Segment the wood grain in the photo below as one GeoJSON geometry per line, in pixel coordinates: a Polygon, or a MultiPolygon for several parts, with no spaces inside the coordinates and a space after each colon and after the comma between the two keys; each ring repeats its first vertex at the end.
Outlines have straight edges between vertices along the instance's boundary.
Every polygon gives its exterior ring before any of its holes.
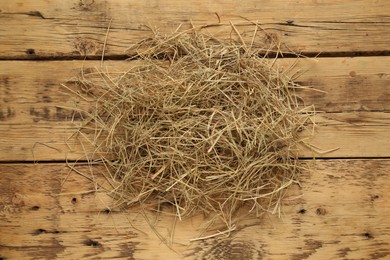
{"type": "MultiPolygon", "coordinates": [[[[370,1],[360,0],[288,0],[209,1],[75,0],[0,1],[0,259],[294,259],[390,259],[390,159],[376,157],[390,157],[390,56],[357,57],[353,58],[340,56],[385,55],[390,54],[390,2],[385,0],[370,1]],[[336,152],[318,155],[302,147],[302,157],[318,156],[328,160],[306,161],[313,169],[301,175],[301,187],[291,186],[283,202],[282,218],[269,214],[259,218],[243,214],[237,216],[237,230],[228,237],[219,237],[197,242],[188,242],[193,238],[217,232],[224,227],[216,223],[205,234],[204,216],[196,216],[177,223],[173,233],[174,219],[167,214],[158,216],[149,210],[145,213],[163,239],[173,237],[172,250],[162,242],[136,207],[122,211],[114,208],[112,199],[103,192],[95,192],[96,186],[85,178],[69,170],[64,160],[85,159],[85,152],[92,151],[90,146],[69,138],[83,118],[75,114],[75,125],[68,121],[73,115],[72,111],[62,108],[78,106],[88,110],[91,104],[77,100],[59,85],[64,82],[74,80],[83,66],[86,71],[101,64],[96,61],[74,61],[70,59],[97,59],[101,57],[108,27],[111,23],[104,54],[111,59],[124,59],[126,48],[139,40],[152,35],[148,27],[159,27],[161,33],[170,33],[180,24],[184,27],[214,24],[206,30],[222,38],[230,37],[229,20],[234,23],[245,39],[250,39],[254,28],[249,21],[257,21],[267,33],[257,39],[256,48],[278,40],[284,53],[288,50],[313,56],[319,54],[336,58],[302,59],[291,72],[306,71],[297,81],[308,88],[313,87],[322,91],[302,90],[298,92],[306,104],[314,104],[318,112],[316,134],[309,142],[325,150],[340,147],[336,152]],[[36,160],[49,162],[35,164],[36,160]]],[[[103,186],[102,168],[79,165],[78,169],[89,176],[93,175],[103,186]]],[[[136,62],[108,61],[104,63],[110,72],[122,71],[136,62]]],[[[296,60],[283,58],[276,62],[286,70],[296,60]]],[[[173,211],[168,205],[161,208],[166,213],[173,211]]]]}
{"type": "MultiPolygon", "coordinates": [[[[321,154],[314,154],[306,148],[300,156],[309,157],[314,155],[320,157],[381,157],[390,156],[390,136],[389,125],[390,95],[390,57],[361,57],[359,58],[325,58],[301,60],[292,72],[306,71],[297,81],[309,88],[313,87],[325,93],[306,89],[298,93],[307,105],[314,104],[318,112],[328,112],[317,116],[318,127],[316,135],[309,142],[319,147],[324,151],[336,148],[341,148],[333,153],[321,154]]],[[[63,160],[76,160],[84,157],[84,151],[77,141],[67,139],[76,131],[76,126],[70,121],[74,112],[61,107],[81,107],[88,110],[89,104],[77,98],[59,84],[75,79],[83,67],[87,71],[95,67],[99,67],[101,63],[94,61],[47,61],[43,62],[31,61],[0,61],[0,131],[2,135],[0,145],[0,161],[63,160]]],[[[122,71],[138,62],[109,61],[105,63],[106,69],[112,73],[122,71]]],[[[282,58],[279,62],[280,67],[286,69],[296,60],[282,58]]],[[[81,117],[75,114],[76,125],[80,123],[81,117]]],[[[86,146],[86,150],[91,152],[91,147],[86,146]]]]}
{"type": "MultiPolygon", "coordinates": [[[[187,28],[192,23],[196,26],[211,24],[227,24],[231,21],[237,24],[240,32],[249,37],[254,28],[246,26],[248,20],[257,22],[270,34],[264,40],[272,38],[280,41],[296,52],[316,54],[323,52],[330,53],[357,52],[388,52],[390,37],[390,3],[385,0],[376,1],[352,0],[323,2],[310,0],[288,1],[281,0],[267,1],[250,0],[243,4],[239,1],[189,1],[171,0],[162,2],[137,0],[131,2],[123,0],[110,1],[106,0],[36,1],[1,1],[0,6],[0,59],[23,59],[100,56],[103,48],[107,29],[112,19],[108,42],[106,46],[106,56],[123,55],[127,47],[151,34],[147,26],[158,27],[162,33],[174,31],[181,23],[187,28]]],[[[210,31],[229,38],[230,30],[226,27],[221,33],[221,27],[209,28],[210,31]]]]}
{"type": "MultiPolygon", "coordinates": [[[[299,91],[298,95],[302,97],[306,104],[314,104],[318,111],[329,112],[370,111],[390,111],[390,57],[380,57],[334,58],[301,59],[290,74],[300,73],[302,75],[295,80],[303,86],[317,89],[323,92],[314,91],[309,89],[299,91]]],[[[74,98],[60,84],[76,78],[80,75],[82,68],[87,71],[100,67],[100,62],[94,61],[5,61],[0,61],[0,120],[4,123],[26,122],[31,123],[41,121],[62,121],[67,117],[71,116],[71,112],[55,107],[59,106],[74,106],[74,98]]],[[[124,71],[138,62],[106,61],[105,68],[112,73],[124,71]]],[[[293,59],[279,59],[278,64],[281,68],[286,70],[297,60],[293,59]]]]}
{"type": "MultiPolygon", "coordinates": [[[[344,113],[322,114],[316,116],[317,126],[313,137],[310,132],[303,132],[301,136],[310,136],[306,142],[317,147],[318,153],[301,146],[300,153],[300,157],[335,158],[358,157],[390,157],[390,114],[379,112],[344,113]],[[339,149],[332,152],[322,153],[326,151],[335,149],[339,149]]],[[[78,127],[72,127],[70,122],[46,122],[30,124],[18,124],[0,125],[0,131],[2,134],[0,146],[2,151],[0,154],[0,160],[5,161],[53,161],[76,160],[84,160],[88,158],[93,158],[94,148],[85,137],[70,138],[76,131],[78,127]]]]}
{"type": "MultiPolygon", "coordinates": [[[[203,229],[203,216],[196,216],[178,223],[175,228],[173,250],[161,243],[143,217],[137,214],[140,210],[134,207],[126,212],[105,211],[112,203],[107,195],[100,193],[79,193],[94,189],[94,184],[75,173],[70,174],[63,186],[60,182],[68,175],[69,169],[64,164],[3,164],[0,170],[0,216],[0,257],[14,259],[51,259],[55,258],[90,259],[102,258],[151,259],[230,259],[229,256],[239,259],[331,259],[386,259],[390,254],[390,221],[388,217],[390,213],[390,160],[332,160],[330,161],[317,161],[312,171],[303,173],[301,177],[302,188],[292,187],[284,202],[282,219],[270,214],[262,218],[247,217],[237,221],[237,230],[229,238],[223,237],[190,243],[189,239],[199,236],[203,229]]],[[[173,219],[167,216],[161,216],[156,227],[162,236],[167,237],[172,227],[173,219]]],[[[88,174],[88,168],[81,166],[78,168],[88,174]]],[[[99,169],[94,167],[94,174],[99,178],[99,169]]],[[[152,221],[154,215],[148,212],[148,215],[152,221]]],[[[166,212],[170,210],[167,205],[166,212]]]]}

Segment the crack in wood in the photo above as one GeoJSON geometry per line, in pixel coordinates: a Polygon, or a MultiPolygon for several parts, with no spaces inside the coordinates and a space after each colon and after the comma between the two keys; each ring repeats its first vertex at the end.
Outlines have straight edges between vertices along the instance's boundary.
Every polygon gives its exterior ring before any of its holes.
{"type": "Polygon", "coordinates": [[[54,18],[50,18],[44,17],[44,15],[39,11],[31,11],[27,12],[2,12],[2,14],[9,15],[24,15],[28,16],[37,17],[43,19],[56,19],[54,18]]]}
{"type": "Polygon", "coordinates": [[[41,12],[39,11],[31,11],[27,13],[26,14],[26,15],[31,16],[38,17],[42,19],[51,19],[49,18],[45,18],[41,12]]]}

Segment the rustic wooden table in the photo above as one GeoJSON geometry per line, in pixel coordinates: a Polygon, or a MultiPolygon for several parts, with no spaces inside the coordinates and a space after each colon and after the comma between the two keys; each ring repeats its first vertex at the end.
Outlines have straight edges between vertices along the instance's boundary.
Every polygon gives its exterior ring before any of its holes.
{"type": "MultiPolygon", "coordinates": [[[[307,0],[190,1],[170,0],[165,1],[119,0],[62,0],[12,1],[0,0],[0,259],[94,259],[98,258],[151,259],[390,259],[390,251],[390,2],[386,0],[370,1],[357,0],[331,1],[307,0]],[[173,236],[172,250],[160,240],[137,209],[127,212],[109,211],[110,199],[103,194],[96,194],[92,183],[79,175],[70,173],[65,161],[75,161],[83,157],[83,148],[66,140],[76,128],[68,119],[73,113],[60,107],[72,105],[72,99],[61,89],[60,84],[74,77],[81,69],[99,65],[108,25],[112,21],[105,50],[106,66],[120,70],[125,64],[124,50],[131,44],[149,35],[145,25],[154,25],[169,33],[181,23],[199,25],[218,22],[218,15],[222,22],[242,22],[244,18],[259,22],[267,31],[294,51],[313,57],[319,53],[319,58],[300,61],[299,66],[308,70],[299,80],[302,85],[319,89],[324,92],[303,91],[299,93],[308,104],[314,104],[319,113],[317,117],[318,127],[310,142],[324,150],[340,148],[334,152],[318,155],[313,171],[302,173],[301,188],[292,187],[291,191],[297,199],[285,202],[281,218],[270,214],[259,219],[249,217],[238,222],[236,231],[229,236],[193,242],[188,241],[200,235],[201,216],[178,223],[172,233],[173,219],[162,216],[155,226],[163,237],[173,236]],[[68,175],[67,182],[61,182],[68,175]]],[[[301,158],[314,156],[311,151],[302,150],[301,158]]],[[[287,58],[277,61],[287,66],[292,60],[287,58]]]]}

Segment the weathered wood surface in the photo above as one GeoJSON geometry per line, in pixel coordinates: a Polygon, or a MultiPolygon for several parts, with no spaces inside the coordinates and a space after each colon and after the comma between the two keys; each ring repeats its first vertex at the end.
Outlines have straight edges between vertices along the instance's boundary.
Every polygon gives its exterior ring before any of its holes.
{"type": "MultiPolygon", "coordinates": [[[[178,0],[160,1],[91,0],[51,1],[0,1],[0,58],[17,59],[98,56],[102,53],[107,29],[111,20],[110,36],[106,46],[106,55],[122,55],[131,44],[151,34],[146,26],[155,26],[161,28],[160,32],[172,32],[181,23],[188,27],[191,21],[196,26],[221,23],[227,24],[231,21],[237,24],[240,31],[248,35],[254,29],[238,23],[251,24],[244,19],[259,23],[269,34],[271,38],[281,41],[294,51],[314,54],[322,52],[330,53],[357,52],[388,52],[390,39],[390,2],[385,0],[376,1],[352,0],[323,2],[310,0],[288,1],[283,0],[265,1],[249,0],[244,4],[240,1],[182,1],[178,0]]],[[[223,35],[228,37],[230,31],[225,29],[223,35]]],[[[209,28],[217,32],[222,28],[209,28]]]]}
{"type": "MultiPolygon", "coordinates": [[[[301,157],[333,158],[360,157],[390,157],[390,114],[381,112],[372,112],[366,113],[362,112],[360,113],[344,113],[324,114],[316,116],[317,125],[314,136],[309,136],[307,142],[317,147],[316,151],[302,147],[300,154],[301,157]],[[324,153],[324,152],[335,149],[339,148],[335,151],[324,153]]],[[[4,125],[0,125],[0,132],[2,133],[0,146],[2,151],[0,154],[0,160],[7,161],[43,161],[86,160],[86,154],[91,159],[94,149],[87,139],[82,137],[69,139],[76,131],[77,127],[70,127],[71,123],[61,122],[42,122],[40,123],[35,123],[4,125]],[[80,145],[80,139],[83,144],[83,146],[80,145]]]]}
{"type": "MultiPolygon", "coordinates": [[[[180,24],[187,29],[191,22],[196,26],[208,24],[218,25],[206,29],[220,37],[230,37],[229,20],[234,23],[245,39],[250,39],[254,28],[249,21],[258,22],[267,33],[256,42],[257,46],[274,41],[281,41],[283,52],[289,49],[312,56],[321,53],[325,56],[386,55],[390,54],[390,2],[385,0],[372,1],[356,0],[313,1],[309,0],[286,1],[282,0],[266,1],[184,1],[176,0],[160,1],[90,0],[50,1],[44,0],[30,1],[17,0],[13,1],[0,1],[0,259],[114,259],[390,259],[390,159],[337,160],[333,158],[370,157],[390,157],[390,60],[388,56],[321,58],[314,60],[301,60],[296,69],[308,70],[298,81],[304,86],[313,87],[325,92],[300,91],[299,95],[309,104],[315,104],[317,110],[324,112],[317,115],[317,133],[309,142],[325,150],[341,148],[329,154],[313,154],[306,149],[301,155],[334,159],[317,161],[313,171],[302,173],[302,187],[291,187],[284,201],[282,219],[270,214],[259,219],[242,215],[235,232],[229,237],[220,237],[202,241],[188,242],[203,232],[202,215],[177,223],[174,235],[173,251],[160,241],[136,208],[123,212],[106,210],[112,205],[111,199],[103,193],[84,192],[96,189],[92,183],[73,172],[62,187],[61,182],[70,171],[63,160],[83,159],[85,149],[73,140],[67,140],[75,128],[68,120],[73,113],[60,107],[76,105],[74,99],[64,90],[60,88],[60,84],[75,77],[83,65],[86,69],[100,65],[98,61],[72,61],[63,59],[100,58],[110,22],[111,23],[104,55],[114,59],[123,58],[127,48],[136,41],[152,35],[147,26],[158,26],[161,33],[172,32],[180,24]],[[31,164],[33,160],[58,162],[54,163],[31,164]],[[19,61],[38,58],[43,61],[19,61]],[[8,163],[11,161],[27,162],[23,164],[8,163]]],[[[170,216],[159,217],[156,229],[166,238],[170,236],[173,220],[170,216]]],[[[120,61],[105,62],[111,71],[120,71],[131,63],[120,61]]],[[[282,59],[277,62],[287,69],[293,59],[282,59]]],[[[88,105],[81,100],[78,105],[88,109],[88,105]]],[[[216,225],[207,235],[223,227],[216,225]]],[[[148,211],[149,220],[154,220],[155,215],[148,211]]],[[[99,167],[94,167],[94,173],[99,177],[99,167]]],[[[75,124],[82,122],[76,115],[75,124]]]]}
{"type": "MultiPolygon", "coordinates": [[[[390,57],[361,57],[359,58],[320,58],[316,60],[310,59],[300,61],[295,69],[308,71],[297,80],[303,85],[309,88],[313,87],[326,93],[310,90],[303,90],[298,93],[307,104],[314,104],[317,110],[327,113],[318,114],[316,120],[318,124],[317,133],[309,142],[319,147],[324,151],[336,148],[341,148],[331,153],[323,154],[314,154],[309,150],[303,150],[301,156],[336,157],[383,157],[390,156],[390,120],[389,116],[390,104],[390,57]]],[[[32,61],[0,61],[0,127],[1,135],[0,150],[9,152],[0,152],[0,160],[6,161],[41,160],[74,160],[79,159],[85,154],[81,146],[74,146],[74,142],[68,139],[74,132],[76,128],[70,121],[72,117],[72,111],[60,107],[75,107],[77,98],[64,88],[59,85],[76,77],[83,66],[86,71],[90,68],[99,67],[100,63],[96,61],[52,61],[42,62],[32,61]]],[[[135,62],[110,61],[105,63],[108,71],[115,72],[122,71],[135,62]]],[[[281,59],[278,64],[283,68],[287,68],[296,60],[292,59],[281,59]]],[[[88,110],[88,104],[79,99],[78,105],[88,110]]],[[[80,118],[75,117],[76,123],[80,123],[80,118]]],[[[90,151],[91,146],[85,148],[90,151]]]]}
{"type": "MultiPolygon", "coordinates": [[[[94,190],[93,184],[76,173],[71,173],[62,187],[61,182],[68,174],[68,168],[62,164],[3,164],[0,168],[0,232],[0,256],[4,259],[52,259],[56,258],[79,259],[114,258],[133,259],[232,259],[325,259],[387,259],[390,255],[390,208],[388,202],[390,198],[390,160],[332,160],[328,161],[317,161],[311,173],[305,172],[301,178],[302,188],[293,187],[284,201],[283,214],[281,219],[269,214],[261,219],[250,217],[237,222],[237,230],[229,238],[220,237],[204,241],[188,242],[192,238],[197,237],[201,232],[202,217],[198,216],[178,223],[174,234],[174,242],[171,250],[159,240],[136,208],[123,212],[114,211],[109,214],[105,211],[112,203],[107,195],[94,193],[78,194],[85,191],[94,190]]],[[[161,217],[157,225],[158,231],[165,237],[169,236],[173,221],[170,217],[161,217]]],[[[88,173],[87,167],[81,168],[88,173]]]]}
{"type": "MultiPolygon", "coordinates": [[[[304,59],[299,61],[292,73],[298,72],[302,75],[295,80],[304,86],[317,89],[325,93],[309,90],[302,90],[297,92],[307,104],[315,104],[317,110],[325,112],[372,111],[381,111],[386,112],[390,111],[390,57],[384,56],[376,56],[372,57],[355,57],[304,59]]],[[[0,61],[0,96],[1,100],[0,115],[0,121],[10,123],[17,122],[60,121],[71,114],[64,111],[58,111],[54,106],[69,106],[73,104],[71,96],[66,95],[66,90],[59,85],[78,77],[83,67],[85,71],[100,67],[100,62],[94,61],[0,61]]],[[[138,62],[106,61],[104,66],[110,72],[122,72],[138,62]]],[[[278,63],[281,68],[288,69],[297,59],[278,59],[278,63]]]]}

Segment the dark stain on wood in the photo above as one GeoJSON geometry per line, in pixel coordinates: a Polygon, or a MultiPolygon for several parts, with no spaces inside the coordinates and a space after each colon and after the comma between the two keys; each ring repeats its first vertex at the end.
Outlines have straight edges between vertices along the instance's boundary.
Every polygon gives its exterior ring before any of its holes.
{"type": "Polygon", "coordinates": [[[74,47],[78,54],[83,56],[90,55],[94,55],[99,54],[102,52],[100,50],[101,48],[98,42],[94,40],[87,39],[80,37],[75,38],[74,47]]]}
{"type": "Polygon", "coordinates": [[[52,102],[52,100],[50,96],[44,95],[42,98],[43,102],[48,103],[52,102]]]}
{"type": "Polygon", "coordinates": [[[388,257],[386,257],[390,255],[390,248],[389,243],[383,242],[377,242],[379,243],[374,243],[373,246],[376,250],[372,253],[370,255],[372,260],[373,259],[388,259],[388,257]]]}
{"type": "Polygon", "coordinates": [[[95,0],[79,0],[78,4],[76,5],[78,10],[83,11],[91,11],[95,9],[97,5],[96,6],[95,0]]]}
{"type": "Polygon", "coordinates": [[[5,112],[1,110],[0,111],[0,121],[5,121],[15,116],[15,112],[14,111],[11,107],[7,107],[7,111],[5,112]]]}
{"type": "Polygon", "coordinates": [[[52,102],[52,98],[51,98],[50,93],[51,89],[56,86],[56,84],[52,82],[47,82],[44,86],[44,93],[42,93],[42,98],[41,98],[44,103],[50,103],[52,102]]]}
{"type": "Polygon", "coordinates": [[[137,242],[125,242],[119,244],[120,252],[120,253],[119,257],[131,260],[133,260],[135,259],[134,254],[136,247],[141,243],[137,242]]]}
{"type": "Polygon", "coordinates": [[[305,241],[305,245],[302,249],[303,253],[297,254],[292,255],[292,260],[298,260],[307,259],[311,256],[316,253],[317,249],[321,248],[323,245],[323,243],[321,241],[312,239],[306,239],[305,241]]]}
{"type": "Polygon", "coordinates": [[[390,255],[390,251],[386,249],[379,249],[377,252],[370,254],[371,259],[387,259],[386,257],[390,255]]]}
{"type": "Polygon", "coordinates": [[[10,80],[9,76],[1,76],[0,79],[0,87],[3,92],[2,94],[0,91],[0,96],[4,96],[2,97],[2,101],[5,103],[8,103],[9,101],[9,94],[11,86],[10,81],[10,80]]]}
{"type": "Polygon", "coordinates": [[[65,232],[61,232],[57,230],[48,230],[40,228],[35,230],[31,233],[34,237],[35,236],[43,234],[58,234],[63,233],[65,232]]]}
{"type": "Polygon", "coordinates": [[[378,195],[371,195],[371,201],[373,202],[379,200],[380,196],[378,195]]]}
{"type": "Polygon", "coordinates": [[[87,67],[83,69],[83,74],[86,75],[84,74],[96,73],[96,68],[88,67],[87,67]]]}
{"type": "Polygon", "coordinates": [[[9,87],[10,82],[9,81],[9,76],[2,76],[0,81],[4,87],[8,87],[7,86],[9,87]]]}
{"type": "Polygon", "coordinates": [[[32,250],[27,250],[27,255],[33,259],[56,259],[58,258],[58,254],[62,253],[65,249],[65,246],[61,245],[61,244],[57,239],[53,237],[53,238],[49,240],[51,241],[51,245],[50,246],[34,247],[30,249],[32,250]]]}
{"type": "Polygon", "coordinates": [[[276,43],[274,42],[280,42],[279,35],[277,33],[273,32],[267,32],[266,36],[265,34],[265,39],[263,41],[268,45],[272,45],[276,43]]]}
{"type": "Polygon", "coordinates": [[[97,241],[91,239],[87,239],[83,241],[83,243],[85,246],[96,247],[102,247],[102,244],[97,241]]]}
{"type": "Polygon", "coordinates": [[[63,108],[57,107],[56,108],[56,118],[60,120],[65,120],[67,117],[67,115],[63,108]]]}
{"type": "Polygon", "coordinates": [[[10,118],[15,116],[15,113],[13,109],[10,108],[12,107],[8,107],[7,110],[7,118],[10,118]]]}
{"type": "Polygon", "coordinates": [[[197,250],[202,251],[201,248],[209,248],[204,252],[203,252],[199,259],[233,259],[237,260],[244,259],[263,259],[263,253],[260,248],[256,247],[252,242],[240,240],[232,238],[227,238],[225,239],[211,240],[215,243],[211,243],[203,241],[206,245],[197,248],[197,250]]]}
{"type": "Polygon", "coordinates": [[[319,207],[321,208],[317,208],[316,210],[316,214],[320,216],[326,215],[327,213],[326,209],[319,207]]]}
{"type": "Polygon", "coordinates": [[[55,110],[56,110],[55,115],[55,119],[58,120],[63,121],[72,119],[74,121],[82,120],[83,118],[82,113],[80,112],[76,112],[64,109],[60,107],[56,107],[55,110]]]}
{"type": "Polygon", "coordinates": [[[336,254],[340,257],[346,257],[351,250],[349,247],[344,247],[346,248],[342,248],[338,250],[338,254],[336,254]]]}
{"type": "Polygon", "coordinates": [[[367,121],[367,118],[362,114],[357,113],[355,114],[354,114],[350,117],[344,117],[342,120],[342,122],[345,122],[352,125],[356,126],[360,124],[363,124],[366,119],[367,121]]]}
{"type": "Polygon", "coordinates": [[[36,118],[33,118],[34,122],[37,122],[41,120],[41,119],[50,120],[50,111],[49,107],[44,107],[41,109],[37,110],[33,107],[31,107],[29,112],[30,112],[31,117],[32,116],[36,118]]]}
{"type": "Polygon", "coordinates": [[[14,193],[11,198],[11,201],[10,201],[15,210],[14,212],[20,212],[25,205],[25,203],[22,196],[20,194],[16,193],[14,193]]]}
{"type": "MultiPolygon", "coordinates": [[[[44,86],[44,90],[42,91],[37,92],[36,98],[38,99],[36,100],[43,101],[45,103],[50,103],[52,102],[52,98],[50,92],[52,88],[56,86],[56,84],[52,82],[48,81],[49,82],[46,82],[44,86]]],[[[37,82],[37,84],[40,84],[40,82],[37,82]]]]}
{"type": "MultiPolygon", "coordinates": [[[[60,107],[46,106],[43,107],[38,107],[40,108],[32,107],[30,108],[29,113],[31,115],[34,122],[38,122],[42,120],[47,121],[64,121],[72,119],[74,121],[79,121],[83,120],[84,117],[85,119],[85,113],[73,111],[69,109],[64,109],[60,107]]],[[[14,112],[12,110],[12,114],[11,112],[8,117],[14,116],[14,112]]],[[[51,102],[51,100],[45,100],[45,97],[43,97],[44,102],[51,102]]],[[[2,118],[1,113],[0,115],[0,121],[2,118]]],[[[4,112],[3,115],[4,117],[4,112]]]]}

